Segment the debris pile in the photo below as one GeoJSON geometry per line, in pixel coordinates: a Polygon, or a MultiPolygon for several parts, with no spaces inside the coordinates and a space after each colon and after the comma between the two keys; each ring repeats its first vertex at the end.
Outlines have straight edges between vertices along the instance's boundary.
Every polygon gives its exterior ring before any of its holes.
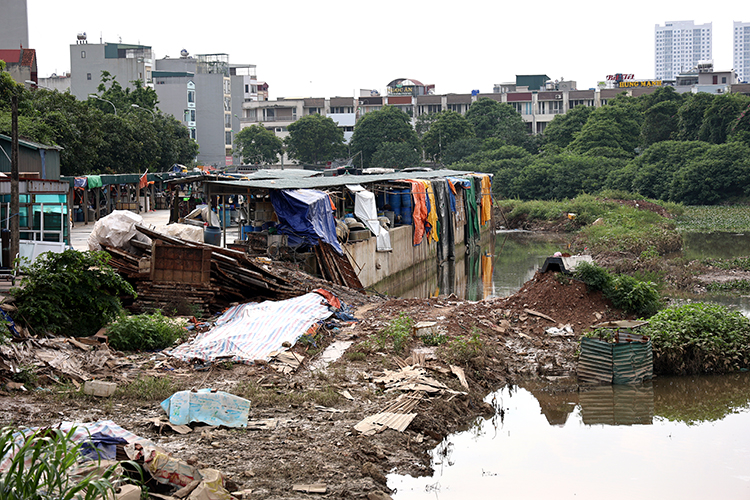
{"type": "Polygon", "coordinates": [[[202,314],[209,315],[225,309],[233,303],[244,301],[251,297],[258,300],[269,299],[275,300],[289,298],[302,294],[305,290],[273,272],[259,260],[250,258],[243,252],[182,239],[157,232],[137,223],[134,227],[153,241],[151,245],[142,244],[135,240],[129,241],[137,250],[129,251],[106,245],[102,246],[112,257],[109,263],[135,287],[138,297],[128,308],[132,311],[141,312],[156,309],[181,311],[187,305],[200,308],[202,314]]]}

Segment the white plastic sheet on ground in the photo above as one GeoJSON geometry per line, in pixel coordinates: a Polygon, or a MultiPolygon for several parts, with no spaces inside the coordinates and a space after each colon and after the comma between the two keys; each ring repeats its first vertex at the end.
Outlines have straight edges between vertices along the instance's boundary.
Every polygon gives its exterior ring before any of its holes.
{"type": "Polygon", "coordinates": [[[106,245],[126,250],[133,250],[130,241],[134,239],[150,244],[151,240],[146,236],[136,230],[135,224],[143,224],[143,218],[139,215],[127,210],[115,210],[110,214],[100,219],[96,222],[87,242],[89,250],[95,251],[102,250],[102,245],[106,245]]]}
{"type": "Polygon", "coordinates": [[[200,334],[192,341],[174,348],[169,354],[185,361],[198,360],[204,361],[229,360],[249,364],[256,360],[270,360],[272,353],[284,350],[283,343],[288,342],[292,345],[317,322],[331,316],[327,301],[321,294],[313,292],[301,296],[281,301],[267,301],[260,303],[246,303],[231,307],[217,321],[212,329],[200,334]]]}
{"type": "Polygon", "coordinates": [[[358,218],[367,226],[376,237],[376,251],[381,252],[392,251],[389,231],[381,226],[378,218],[374,193],[368,191],[359,185],[347,185],[347,188],[355,194],[355,200],[354,215],[358,218]]]}
{"type": "Polygon", "coordinates": [[[216,426],[223,425],[227,427],[247,427],[250,404],[249,400],[221,391],[213,392],[209,389],[201,389],[196,392],[188,391],[177,392],[161,403],[162,408],[168,413],[170,423],[177,425],[186,425],[192,422],[200,422],[216,426]]]}

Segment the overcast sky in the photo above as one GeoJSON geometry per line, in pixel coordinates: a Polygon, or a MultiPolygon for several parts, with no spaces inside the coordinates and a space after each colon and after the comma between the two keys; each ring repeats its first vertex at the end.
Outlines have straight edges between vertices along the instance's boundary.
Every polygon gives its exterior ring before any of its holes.
{"type": "Polygon", "coordinates": [[[669,21],[693,20],[696,24],[713,23],[713,56],[716,69],[727,70],[732,67],[732,21],[750,21],[750,8],[740,1],[737,8],[704,0],[603,2],[587,0],[567,2],[545,0],[509,2],[478,0],[465,3],[410,1],[392,3],[336,0],[205,1],[137,0],[109,4],[100,0],[28,0],[30,46],[37,51],[39,77],[70,71],[70,47],[79,32],[87,32],[89,43],[118,42],[151,46],[156,59],[178,56],[183,47],[192,54],[227,53],[232,64],[256,64],[258,78],[269,83],[270,98],[301,96],[357,96],[361,87],[383,90],[394,78],[410,78],[434,85],[436,94],[492,91],[493,84],[514,81],[517,74],[547,74],[551,79],[576,80],[579,89],[591,88],[610,73],[633,73],[636,79],[654,79],[654,26],[669,21]]]}

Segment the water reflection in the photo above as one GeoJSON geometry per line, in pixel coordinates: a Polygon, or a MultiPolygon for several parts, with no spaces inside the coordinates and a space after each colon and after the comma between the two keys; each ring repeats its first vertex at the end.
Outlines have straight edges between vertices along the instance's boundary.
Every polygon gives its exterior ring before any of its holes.
{"type": "Polygon", "coordinates": [[[683,256],[690,260],[715,259],[729,259],[741,256],[747,256],[750,248],[750,234],[732,233],[683,233],[683,256]]]}
{"type": "Polygon", "coordinates": [[[488,396],[487,402],[495,402],[498,411],[492,419],[479,419],[467,430],[448,437],[433,453],[434,476],[421,478],[389,475],[389,486],[398,490],[393,496],[396,500],[429,498],[433,499],[494,498],[500,496],[512,498],[651,498],[750,498],[750,434],[746,430],[750,424],[750,373],[727,376],[663,378],[641,386],[602,386],[583,392],[556,392],[539,384],[501,390],[488,396]]]}

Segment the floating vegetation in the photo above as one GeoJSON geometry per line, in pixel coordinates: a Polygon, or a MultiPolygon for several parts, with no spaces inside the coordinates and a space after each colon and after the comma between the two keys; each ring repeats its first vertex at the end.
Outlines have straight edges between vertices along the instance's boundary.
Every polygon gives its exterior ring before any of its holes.
{"type": "Polygon", "coordinates": [[[688,232],[745,232],[750,231],[750,206],[744,205],[733,205],[731,206],[686,206],[683,214],[676,218],[677,226],[677,230],[688,232]]]}

